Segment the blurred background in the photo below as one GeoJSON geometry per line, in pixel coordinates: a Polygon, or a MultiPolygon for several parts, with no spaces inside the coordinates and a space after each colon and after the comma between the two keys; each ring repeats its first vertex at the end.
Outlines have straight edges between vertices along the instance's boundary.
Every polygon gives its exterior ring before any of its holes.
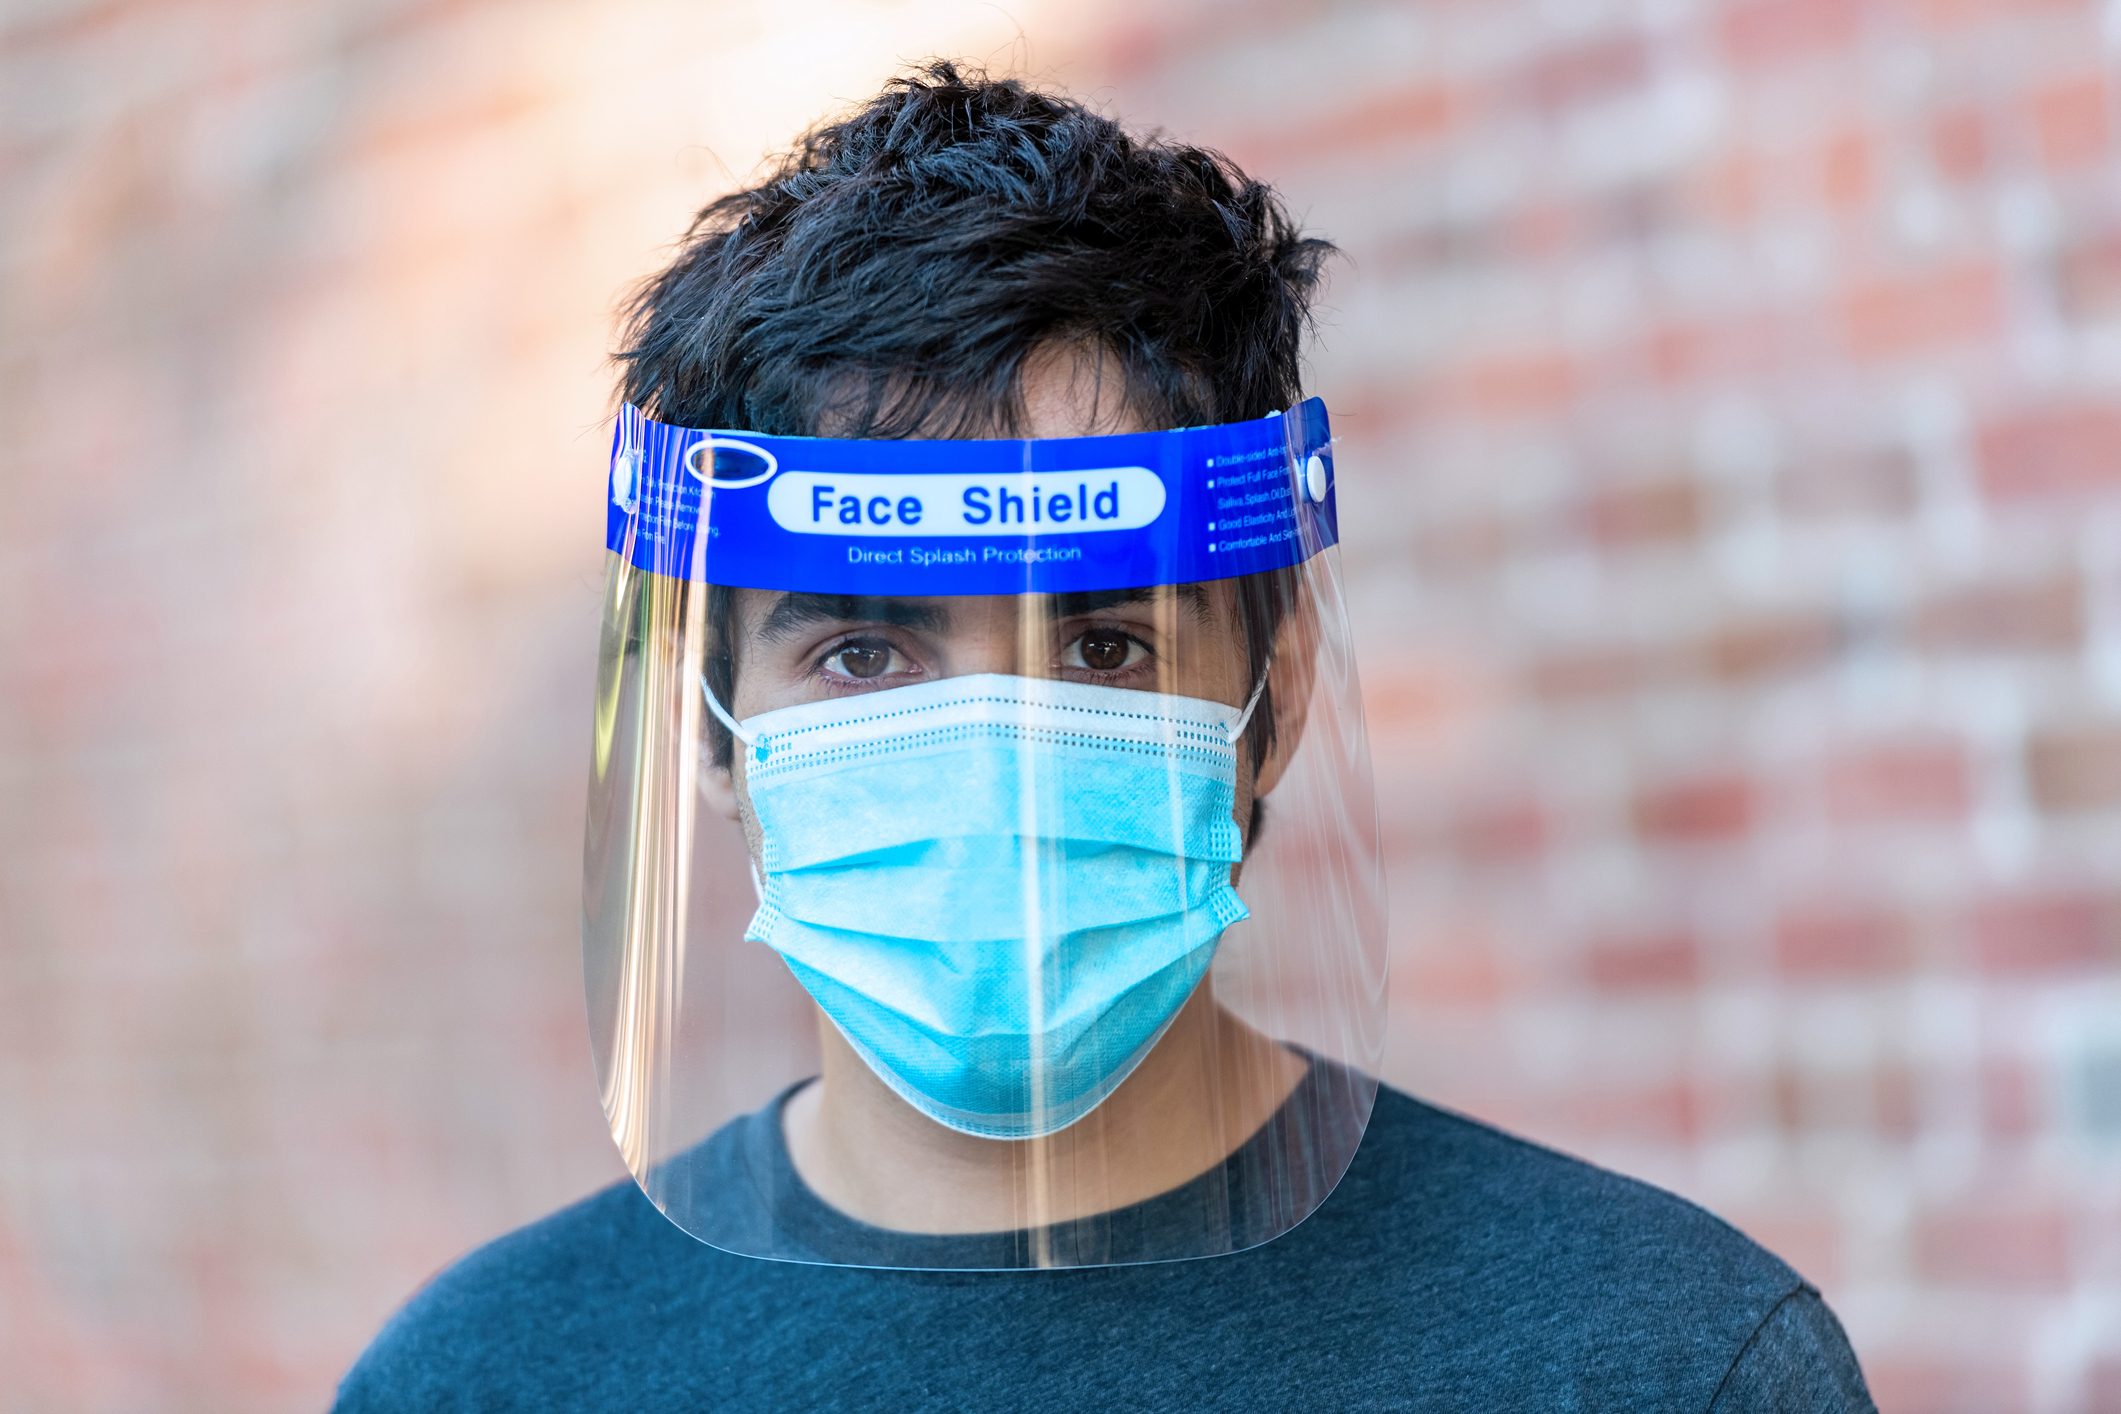
{"type": "Polygon", "coordinates": [[[2121,1410],[2121,0],[1135,0],[804,4],[6,0],[0,19],[0,1406],[117,1411],[313,1409],[395,1305],[462,1250],[622,1175],[592,1084],[579,980],[578,913],[614,306],[702,205],[811,122],[934,52],[1024,73],[1233,155],[1342,246],[1312,376],[1344,433],[1349,577],[1393,870],[1394,1083],[1690,1195],[1779,1251],[1826,1291],[1888,1410],[2121,1410]]]}

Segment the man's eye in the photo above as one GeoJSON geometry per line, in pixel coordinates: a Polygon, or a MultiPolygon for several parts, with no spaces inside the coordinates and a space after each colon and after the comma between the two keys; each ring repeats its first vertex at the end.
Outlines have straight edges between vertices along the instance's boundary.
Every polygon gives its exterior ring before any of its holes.
{"type": "Polygon", "coordinates": [[[899,656],[889,644],[878,641],[866,640],[845,643],[828,652],[824,661],[825,666],[843,676],[858,680],[874,679],[904,665],[898,661],[899,656]]]}
{"type": "Polygon", "coordinates": [[[1065,655],[1065,666],[1099,672],[1118,671],[1139,661],[1144,652],[1140,643],[1128,634],[1113,629],[1091,629],[1075,640],[1065,655]]]}

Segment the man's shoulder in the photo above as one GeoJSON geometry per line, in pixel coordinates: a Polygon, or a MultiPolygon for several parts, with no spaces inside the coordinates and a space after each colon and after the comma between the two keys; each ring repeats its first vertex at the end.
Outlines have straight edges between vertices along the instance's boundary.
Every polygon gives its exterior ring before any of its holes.
{"type": "Polygon", "coordinates": [[[476,1390],[481,1407],[548,1404],[578,1364],[568,1359],[581,1341],[603,1341],[609,1316],[637,1305],[671,1263],[691,1265],[715,1255],[670,1227],[629,1178],[477,1248],[434,1275],[383,1327],[340,1383],[338,1409],[461,1408],[476,1390]]]}
{"type": "Polygon", "coordinates": [[[1425,1258],[1458,1256],[1490,1270],[1517,1261],[1551,1272],[1575,1266],[1592,1266],[1609,1279],[1637,1272],[1666,1282],[1690,1273],[1722,1285],[1780,1295],[1803,1281],[1786,1263],[1716,1215],[1676,1194],[1529,1140],[1460,1113],[1381,1086],[1365,1144],[1369,1198],[1388,1214],[1387,1222],[1411,1226],[1425,1258]]]}
{"type": "Polygon", "coordinates": [[[1777,1385],[1784,1393],[1849,1391],[1817,1408],[1865,1408],[1861,1378],[1839,1327],[1813,1287],[1785,1262],[1728,1223],[1685,1198],[1382,1086],[1363,1149],[1351,1174],[1343,1221],[1369,1227],[1386,1269],[1380,1274],[1416,1327],[1415,1345],[1452,1350],[1455,1361],[1495,1378],[1508,1369],[1586,1392],[1623,1393],[1647,1407],[1708,1407],[1718,1393],[1769,1368],[1791,1370],[1777,1385]]]}

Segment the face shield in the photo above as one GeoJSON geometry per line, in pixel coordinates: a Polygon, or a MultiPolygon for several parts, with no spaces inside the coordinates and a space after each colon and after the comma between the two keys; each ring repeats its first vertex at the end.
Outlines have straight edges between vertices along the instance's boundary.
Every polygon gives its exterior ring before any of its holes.
{"type": "Polygon", "coordinates": [[[1352,1158],[1373,1102],[1385,999],[1383,894],[1365,737],[1337,570],[1335,465],[1324,405],[1313,399],[1284,414],[1223,426],[1057,440],[865,441],[684,430],[625,409],[615,432],[585,865],[585,980],[601,1096],[617,1145],[646,1196],[690,1235],[737,1254],[840,1265],[963,1269],[1080,1266],[1192,1258],[1238,1251],[1286,1233],[1324,1201],[1352,1158]]]}

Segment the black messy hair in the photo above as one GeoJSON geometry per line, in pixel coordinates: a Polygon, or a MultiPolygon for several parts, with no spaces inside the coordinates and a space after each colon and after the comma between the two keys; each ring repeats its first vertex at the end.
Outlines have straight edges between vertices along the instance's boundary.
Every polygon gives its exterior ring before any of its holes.
{"type": "Polygon", "coordinates": [[[676,261],[637,290],[628,312],[622,395],[663,422],[779,434],[894,438],[1010,435],[1022,413],[1020,377],[1027,355],[1055,344],[1082,343],[1115,358],[1131,408],[1151,426],[1199,425],[1263,416],[1298,400],[1300,342],[1329,242],[1301,234],[1275,193],[1208,149],[1131,136],[1118,123],[1080,103],[938,60],[894,80],[871,102],[808,133],[761,183],[711,202],[695,216],[676,261]]]}
{"type": "MultiPolygon", "coordinates": [[[[1023,420],[1022,376],[1028,358],[1056,347],[1091,351],[1117,366],[1127,407],[1152,428],[1210,424],[1264,416],[1299,401],[1301,348],[1329,242],[1302,234],[1276,194],[1212,150],[1131,134],[1082,103],[941,60],[892,80],[874,100],[809,132],[758,184],[713,201],[697,213],[672,264],[640,285],[627,308],[620,393],[651,417],[675,425],[797,435],[887,438],[1013,436],[1023,420]]],[[[1296,592],[1293,571],[1242,580],[1238,605],[1257,677],[1296,592]]],[[[710,593],[708,680],[725,703],[733,696],[733,595],[710,593]]],[[[1274,738],[1272,705],[1263,699],[1249,737],[1257,761],[1274,738]]],[[[713,728],[715,760],[728,764],[729,736],[713,728]]]]}

